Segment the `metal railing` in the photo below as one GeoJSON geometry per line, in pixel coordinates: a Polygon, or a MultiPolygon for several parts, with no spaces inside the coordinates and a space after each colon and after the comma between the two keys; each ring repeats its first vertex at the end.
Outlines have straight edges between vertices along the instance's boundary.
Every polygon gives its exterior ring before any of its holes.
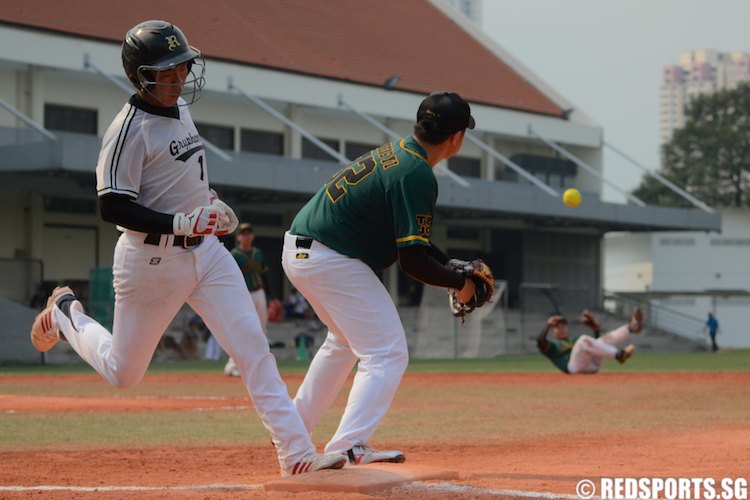
{"type": "Polygon", "coordinates": [[[57,141],[58,139],[56,135],[46,129],[46,128],[39,124],[4,100],[0,98],[0,106],[18,119],[22,121],[33,130],[50,140],[57,141]]]}
{"type": "Polygon", "coordinates": [[[341,165],[347,165],[351,161],[340,153],[326,144],[311,133],[306,129],[278,111],[261,99],[251,94],[246,93],[245,91],[235,85],[231,76],[228,80],[228,91],[238,94],[257,106],[290,128],[304,137],[336,161],[341,165]]]}
{"type": "MultiPolygon", "coordinates": [[[[401,136],[371,116],[359,110],[350,104],[339,94],[338,99],[338,105],[343,107],[388,136],[393,140],[399,139],[401,136]]],[[[466,180],[446,167],[444,161],[435,166],[436,171],[446,175],[462,187],[469,187],[470,185],[466,180]]]]}
{"type": "Polygon", "coordinates": [[[603,309],[612,314],[624,317],[628,317],[633,308],[637,306],[644,310],[646,328],[660,331],[680,337],[702,345],[706,343],[706,336],[703,332],[704,320],[657,303],[646,294],[612,293],[605,293],[603,300],[603,309]]]}
{"type": "Polygon", "coordinates": [[[616,183],[606,178],[596,169],[568,151],[555,142],[544,137],[538,133],[529,124],[528,133],[569,160],[572,161],[596,178],[625,196],[631,201],[638,206],[645,207],[646,203],[632,194],[626,191],[616,183]]]}
{"type": "MultiPolygon", "coordinates": [[[[104,71],[91,61],[89,54],[84,54],[84,68],[93,71],[128,94],[132,94],[134,89],[113,76],[104,71]]],[[[206,148],[211,151],[223,160],[228,162],[232,162],[232,157],[220,148],[204,138],[200,138],[206,148]]]]}
{"type": "Polygon", "coordinates": [[[673,183],[658,173],[647,168],[638,162],[633,158],[624,152],[605,141],[604,145],[614,152],[640,169],[648,175],[652,176],[659,182],[680,196],[687,200],[695,206],[703,210],[708,213],[714,213],[713,209],[700,200],[696,198],[686,191],[673,183]]]}

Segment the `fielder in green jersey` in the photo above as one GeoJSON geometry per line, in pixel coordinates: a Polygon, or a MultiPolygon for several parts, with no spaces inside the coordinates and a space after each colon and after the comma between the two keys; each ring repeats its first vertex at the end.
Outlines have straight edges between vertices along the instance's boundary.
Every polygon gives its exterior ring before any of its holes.
{"type": "Polygon", "coordinates": [[[435,92],[423,100],[419,107],[413,135],[385,144],[358,158],[333,176],[297,215],[285,237],[282,264],[289,280],[304,296],[329,331],[293,401],[310,433],[336,398],[356,362],[358,367],[347,405],[338,428],[326,447],[329,453],[343,453],[353,465],[380,462],[404,462],[405,454],[398,450],[375,450],[367,444],[389,407],[408,363],[408,353],[404,330],[394,302],[376,273],[397,262],[403,272],[423,283],[457,290],[458,299],[465,303],[474,296],[474,283],[445,266],[449,259],[430,240],[438,187],[432,168],[438,163],[457,154],[461,147],[466,129],[475,127],[468,103],[455,93],[435,92]]]}
{"type": "Polygon", "coordinates": [[[292,234],[309,236],[344,255],[362,260],[377,273],[397,261],[397,248],[413,245],[430,246],[430,233],[434,208],[438,193],[437,183],[422,146],[410,136],[382,146],[362,156],[336,174],[297,215],[289,229],[292,234]]]}
{"type": "MultiPolygon", "coordinates": [[[[261,323],[264,334],[268,335],[267,325],[268,321],[268,304],[266,294],[269,290],[267,276],[268,268],[262,250],[254,245],[255,234],[251,224],[246,222],[239,225],[236,236],[236,246],[231,252],[241,271],[249,292],[256,312],[261,323]]],[[[230,356],[224,368],[225,375],[239,377],[240,373],[233,357],[230,356]]]]}
{"type": "Polygon", "coordinates": [[[571,339],[568,332],[568,323],[566,318],[560,315],[553,315],[548,318],[545,328],[541,332],[537,340],[537,344],[541,353],[563,372],[569,374],[598,372],[605,358],[615,359],[622,364],[633,355],[634,345],[629,345],[623,348],[618,348],[634,333],[639,333],[643,326],[643,314],[639,308],[635,308],[628,323],[601,336],[601,324],[590,310],[581,311],[581,322],[592,330],[593,336],[585,334],[571,339]],[[551,338],[547,335],[551,327],[553,334],[551,338]]]}
{"type": "Polygon", "coordinates": [[[238,227],[237,242],[237,246],[231,252],[241,270],[249,291],[252,292],[259,290],[267,289],[266,282],[266,275],[268,268],[264,255],[261,249],[253,245],[255,235],[252,226],[248,223],[243,223],[238,227]]]}

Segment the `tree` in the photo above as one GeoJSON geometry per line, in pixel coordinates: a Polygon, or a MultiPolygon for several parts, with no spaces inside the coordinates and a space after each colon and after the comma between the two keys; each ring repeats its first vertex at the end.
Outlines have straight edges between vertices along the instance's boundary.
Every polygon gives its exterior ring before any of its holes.
{"type": "MultiPolygon", "coordinates": [[[[702,94],[694,98],[686,107],[686,122],[684,128],[676,130],[671,141],[662,147],[662,175],[708,205],[718,207],[733,207],[750,206],[750,116],[750,82],[743,82],[734,89],[721,91],[713,94],[702,94]]],[[[667,188],[651,177],[646,177],[633,194],[648,203],[672,206],[692,206],[689,202],[667,188]]]]}

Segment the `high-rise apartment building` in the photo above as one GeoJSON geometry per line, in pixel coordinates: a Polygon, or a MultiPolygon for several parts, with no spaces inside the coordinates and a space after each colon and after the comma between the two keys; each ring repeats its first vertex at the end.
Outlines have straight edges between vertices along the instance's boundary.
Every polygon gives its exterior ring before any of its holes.
{"type": "Polygon", "coordinates": [[[711,50],[695,50],[681,53],[681,65],[669,65],[664,67],[660,92],[660,141],[663,145],[671,140],[675,129],[683,128],[685,122],[684,110],[690,99],[698,95],[736,87],[740,81],[750,81],[750,54],[742,52],[722,52],[711,50]]]}

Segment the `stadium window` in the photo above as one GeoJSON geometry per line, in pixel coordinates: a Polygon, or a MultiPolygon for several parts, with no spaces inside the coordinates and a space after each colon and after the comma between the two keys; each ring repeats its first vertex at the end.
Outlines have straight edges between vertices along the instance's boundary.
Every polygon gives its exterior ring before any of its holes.
{"type": "MultiPolygon", "coordinates": [[[[302,158],[319,160],[334,161],[337,160],[306,138],[303,137],[302,148],[302,158]]],[[[322,142],[337,152],[339,151],[339,141],[335,139],[327,139],[317,138],[322,142]]]]}
{"type": "Polygon", "coordinates": [[[221,149],[234,150],[234,128],[232,127],[208,124],[195,122],[196,127],[201,137],[210,142],[221,149]]]}
{"type": "Polygon", "coordinates": [[[350,142],[347,141],[345,145],[345,156],[350,159],[355,159],[373,150],[379,146],[375,145],[363,143],[350,142]]]}
{"type": "Polygon", "coordinates": [[[45,104],[44,109],[44,127],[50,130],[54,130],[90,134],[97,134],[98,113],[96,109],[92,109],[52,104],[45,104]]]}
{"type": "Polygon", "coordinates": [[[284,152],[284,136],[282,133],[245,129],[241,129],[240,146],[241,151],[245,151],[259,153],[274,155],[283,156],[284,152]]]}
{"type": "Polygon", "coordinates": [[[695,246],[695,238],[690,238],[672,237],[670,238],[661,238],[659,242],[661,246],[695,246]]]}
{"type": "Polygon", "coordinates": [[[481,174],[481,160],[475,158],[471,158],[460,156],[455,156],[448,161],[448,166],[451,171],[461,176],[468,177],[479,178],[481,174]]]}
{"type": "MultiPolygon", "coordinates": [[[[536,177],[543,181],[548,185],[553,186],[565,187],[567,184],[566,179],[574,179],[577,173],[577,165],[573,161],[561,158],[551,157],[529,154],[515,154],[510,159],[514,162],[536,177]]],[[[507,175],[507,180],[517,180],[518,176],[514,173],[507,175]]]]}

